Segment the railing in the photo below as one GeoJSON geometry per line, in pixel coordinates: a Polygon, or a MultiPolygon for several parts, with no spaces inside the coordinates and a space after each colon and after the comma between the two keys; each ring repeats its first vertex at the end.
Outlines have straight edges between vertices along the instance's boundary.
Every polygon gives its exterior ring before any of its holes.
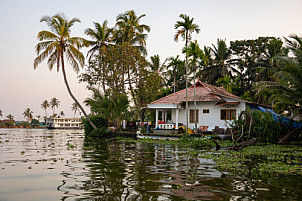
{"type": "Polygon", "coordinates": [[[174,126],[176,125],[172,124],[158,124],[158,128],[161,129],[174,129],[174,126]]]}

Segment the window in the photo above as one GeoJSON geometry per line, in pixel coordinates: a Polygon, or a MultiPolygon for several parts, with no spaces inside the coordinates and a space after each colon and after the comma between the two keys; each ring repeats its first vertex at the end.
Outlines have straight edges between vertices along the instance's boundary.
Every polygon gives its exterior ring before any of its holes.
{"type": "MultiPolygon", "coordinates": [[[[189,115],[190,113],[189,117],[189,121],[190,119],[189,123],[195,123],[194,113],[194,109],[191,109],[189,115]]],[[[196,122],[197,124],[199,120],[198,116],[199,118],[199,109],[196,109],[196,122]]]]}
{"type": "Polygon", "coordinates": [[[203,113],[207,113],[208,114],[209,113],[209,109],[203,109],[203,113]]]}
{"type": "Polygon", "coordinates": [[[221,120],[235,120],[236,118],[236,109],[222,109],[221,112],[221,120]]]}

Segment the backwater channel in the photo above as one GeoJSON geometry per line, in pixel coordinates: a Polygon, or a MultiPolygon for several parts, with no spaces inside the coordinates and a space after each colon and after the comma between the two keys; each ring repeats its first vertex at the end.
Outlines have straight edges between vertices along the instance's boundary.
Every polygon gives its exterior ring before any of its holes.
{"type": "MultiPolygon", "coordinates": [[[[217,170],[214,162],[199,155],[190,155],[188,149],[172,145],[160,144],[149,144],[137,142],[124,142],[116,140],[86,139],[82,130],[57,130],[35,129],[0,129],[0,201],[15,201],[19,200],[26,201],[89,200],[215,200],[302,200],[302,176],[282,176],[272,175],[257,177],[249,175],[238,175],[217,170]]],[[[220,154],[213,150],[210,154],[220,154]]]]}

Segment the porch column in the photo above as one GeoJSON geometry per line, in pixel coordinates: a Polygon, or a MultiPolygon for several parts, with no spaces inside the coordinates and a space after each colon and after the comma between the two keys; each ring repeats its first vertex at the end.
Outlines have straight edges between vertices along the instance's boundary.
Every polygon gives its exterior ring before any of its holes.
{"type": "Polygon", "coordinates": [[[166,111],[162,110],[162,121],[165,121],[164,117],[165,119],[165,115],[164,112],[166,111]]]}
{"type": "Polygon", "coordinates": [[[176,109],[176,123],[175,128],[177,131],[178,127],[178,119],[179,113],[179,109],[176,109]]]}
{"type": "Polygon", "coordinates": [[[167,111],[165,109],[165,121],[167,124],[167,111]]]}
{"type": "Polygon", "coordinates": [[[159,112],[157,108],[156,111],[156,115],[155,124],[155,128],[159,127],[158,126],[158,112],[159,112]]]}

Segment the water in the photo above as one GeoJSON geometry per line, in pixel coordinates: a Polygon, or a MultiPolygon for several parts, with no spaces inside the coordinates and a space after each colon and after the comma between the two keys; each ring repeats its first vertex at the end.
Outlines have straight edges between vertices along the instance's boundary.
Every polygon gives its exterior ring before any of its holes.
{"type": "Polygon", "coordinates": [[[29,201],[78,200],[215,200],[302,200],[302,176],[279,176],[269,175],[258,177],[251,175],[240,176],[216,170],[214,161],[203,158],[199,155],[191,156],[186,149],[170,145],[147,144],[128,142],[96,140],[85,139],[82,130],[50,130],[28,129],[0,129],[0,201],[13,201],[18,200],[29,201]]]}

